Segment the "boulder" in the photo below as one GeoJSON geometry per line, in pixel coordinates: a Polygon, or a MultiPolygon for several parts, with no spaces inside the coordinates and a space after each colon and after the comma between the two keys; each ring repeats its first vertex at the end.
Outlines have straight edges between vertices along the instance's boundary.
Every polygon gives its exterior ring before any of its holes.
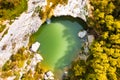
{"type": "Polygon", "coordinates": [[[78,34],[79,37],[82,38],[86,36],[87,35],[87,31],[83,30],[84,31],[80,31],[78,34]]]}
{"type": "Polygon", "coordinates": [[[37,52],[38,48],[39,50],[40,44],[39,42],[35,42],[34,45],[33,43],[30,50],[34,52],[37,52]]]}
{"type": "Polygon", "coordinates": [[[50,71],[49,71],[45,73],[44,78],[46,80],[54,80],[54,74],[50,71]]]}
{"type": "Polygon", "coordinates": [[[88,35],[87,38],[88,36],[88,40],[89,46],[90,46],[94,40],[94,35],[88,35]]]}
{"type": "Polygon", "coordinates": [[[43,57],[39,54],[38,53],[36,54],[35,55],[36,60],[40,61],[43,60],[43,57]]]}
{"type": "Polygon", "coordinates": [[[54,76],[54,74],[50,71],[49,71],[45,74],[49,77],[54,76]]]}

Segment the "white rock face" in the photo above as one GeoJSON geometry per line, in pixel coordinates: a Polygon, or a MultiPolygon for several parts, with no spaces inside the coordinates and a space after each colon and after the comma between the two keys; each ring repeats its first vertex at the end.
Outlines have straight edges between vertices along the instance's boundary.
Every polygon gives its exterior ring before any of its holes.
{"type": "MultiPolygon", "coordinates": [[[[29,42],[29,36],[35,32],[39,29],[41,24],[42,24],[42,22],[40,18],[38,13],[35,13],[35,9],[38,5],[39,6],[44,8],[47,3],[46,0],[28,0],[28,8],[27,12],[23,12],[10,26],[8,30],[8,33],[4,36],[0,42],[0,66],[1,68],[8,59],[9,61],[9,59],[11,55],[16,53],[18,49],[20,49],[22,47],[27,47],[27,46],[29,42]]],[[[53,12],[53,15],[56,16],[70,15],[70,16],[82,18],[82,19],[86,20],[86,17],[84,17],[88,14],[85,8],[87,0],[68,0],[68,4],[66,5],[65,6],[60,4],[56,6],[56,7],[53,12]]],[[[36,51],[35,49],[34,51],[36,51]]]]}
{"type": "Polygon", "coordinates": [[[79,37],[81,38],[85,37],[85,36],[87,33],[87,31],[83,30],[85,31],[80,31],[78,34],[79,37]]]}
{"type": "Polygon", "coordinates": [[[39,42],[34,42],[36,43],[32,44],[31,49],[31,51],[36,52],[37,52],[38,48],[39,50],[40,44],[39,42]]]}
{"type": "MultiPolygon", "coordinates": [[[[42,23],[41,19],[40,18],[38,13],[34,13],[35,8],[36,7],[39,5],[45,5],[41,3],[40,4],[41,0],[29,0],[28,3],[28,10],[27,12],[23,12],[18,19],[13,22],[10,26],[8,32],[2,39],[0,42],[0,66],[1,68],[8,59],[9,61],[10,56],[15,53],[16,53],[16,51],[20,48],[24,46],[24,47],[28,47],[27,46],[29,42],[29,36],[33,33],[37,31],[42,23]],[[33,2],[36,2],[36,4],[33,4],[33,2]],[[34,17],[33,15],[34,14],[34,17]]],[[[44,2],[45,4],[45,0],[44,0],[44,2]]]]}
{"type": "Polygon", "coordinates": [[[59,4],[54,10],[54,16],[68,15],[69,16],[77,17],[81,18],[86,21],[86,15],[88,15],[88,14],[87,10],[85,6],[87,5],[87,1],[89,0],[68,0],[68,4],[67,5],[63,5],[59,4]]]}
{"type": "Polygon", "coordinates": [[[33,12],[37,6],[44,7],[45,7],[46,4],[47,6],[47,1],[45,0],[29,0],[28,3],[28,8],[27,12],[30,13],[28,12],[33,12]]]}
{"type": "Polygon", "coordinates": [[[43,57],[39,54],[37,53],[35,56],[36,60],[38,61],[36,62],[41,62],[43,59],[43,57]]]}
{"type": "Polygon", "coordinates": [[[31,63],[28,70],[31,69],[34,73],[35,67],[37,64],[37,63],[42,61],[43,59],[41,55],[36,53],[32,59],[31,58],[31,63]]]}
{"type": "MultiPolygon", "coordinates": [[[[5,29],[8,29],[8,33],[4,36],[0,42],[0,69],[3,66],[6,61],[10,58],[12,54],[15,54],[18,50],[19,49],[23,47],[27,47],[29,42],[29,39],[30,35],[34,33],[39,29],[43,22],[42,21],[39,16],[39,14],[35,12],[36,7],[40,6],[41,7],[45,8],[45,5],[47,5],[47,0],[28,0],[28,8],[27,12],[23,12],[11,25],[7,28],[5,29]]],[[[58,4],[54,10],[53,13],[54,16],[63,16],[67,15],[70,16],[77,17],[81,18],[86,21],[86,15],[88,15],[88,14],[85,8],[86,4],[88,0],[68,0],[68,4],[66,5],[64,5],[58,4]]],[[[20,76],[22,76],[24,72],[24,70],[28,71],[29,70],[35,71],[34,70],[37,63],[42,61],[43,59],[41,55],[36,53],[35,53],[33,59],[32,57],[30,65],[25,64],[21,71],[20,74],[20,76]],[[26,66],[27,68],[27,69],[25,68],[26,66]]],[[[49,80],[54,80],[54,75],[50,70],[45,76],[45,80],[51,79],[49,80]]],[[[33,52],[35,52],[37,51],[40,45],[37,41],[35,44],[33,44],[31,48],[33,52]]],[[[14,80],[12,79],[16,77],[8,77],[8,79],[6,80],[14,80]]],[[[85,35],[85,31],[83,34],[82,32],[82,36],[80,35],[82,37],[86,36],[85,35]]],[[[0,80],[5,80],[1,78],[0,78],[0,80]]],[[[52,5],[52,4],[53,3],[49,4],[52,5]]],[[[50,21],[47,22],[50,23],[50,21]]],[[[28,61],[24,62],[26,63],[28,61]]]]}

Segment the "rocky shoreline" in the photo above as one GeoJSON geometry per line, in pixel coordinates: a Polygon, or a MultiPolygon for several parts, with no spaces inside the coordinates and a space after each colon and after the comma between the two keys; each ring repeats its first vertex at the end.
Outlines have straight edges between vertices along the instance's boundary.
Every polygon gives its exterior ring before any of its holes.
{"type": "MultiPolygon", "coordinates": [[[[47,4],[48,3],[44,0],[28,0],[28,8],[27,12],[22,13],[9,27],[7,34],[4,36],[2,38],[0,42],[0,67],[2,67],[5,63],[6,61],[10,59],[11,55],[16,54],[17,50],[23,47],[27,48],[27,47],[29,43],[30,36],[38,30],[42,24],[43,23],[39,16],[39,13],[35,12],[36,7],[38,7],[39,6],[44,8],[47,4]]],[[[89,13],[86,7],[88,4],[88,0],[68,0],[68,4],[66,5],[58,4],[53,11],[53,16],[64,16],[68,15],[74,17],[78,17],[86,21],[86,17],[87,15],[88,17],[89,13]]],[[[11,79],[6,79],[9,80],[11,79]]],[[[36,63],[37,65],[37,62],[36,63]]]]}

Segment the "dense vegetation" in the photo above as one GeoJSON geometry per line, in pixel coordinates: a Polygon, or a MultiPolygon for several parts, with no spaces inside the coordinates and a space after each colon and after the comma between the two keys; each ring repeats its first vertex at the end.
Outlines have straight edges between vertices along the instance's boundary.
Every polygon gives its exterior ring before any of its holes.
{"type": "MultiPolygon", "coordinates": [[[[5,63],[0,72],[1,72],[0,77],[4,78],[4,79],[9,77],[12,76],[16,76],[14,80],[19,80],[20,76],[20,72],[22,71],[22,68],[25,64],[26,62],[28,66],[29,64],[30,66],[31,61],[31,57],[32,59],[35,53],[33,53],[29,51],[25,48],[23,47],[24,48],[20,48],[17,53],[12,55],[10,59],[5,63]]],[[[35,72],[33,75],[33,71],[29,70],[30,71],[26,71],[27,69],[26,70],[27,65],[25,68],[24,70],[23,68],[24,73],[21,77],[21,80],[36,80],[44,78],[43,77],[43,69],[41,68],[41,64],[42,63],[38,62],[35,68],[35,72]]]]}
{"type": "Polygon", "coordinates": [[[70,80],[120,80],[120,7],[120,0],[90,0],[91,5],[95,8],[94,9],[91,17],[88,18],[88,25],[95,30],[96,33],[98,37],[97,38],[94,42],[90,48],[90,53],[89,51],[90,57],[86,60],[88,61],[78,60],[74,62],[73,62],[71,70],[70,68],[69,76],[70,80]]]}
{"type": "Polygon", "coordinates": [[[6,19],[10,20],[13,19],[18,16],[24,11],[27,9],[27,1],[25,0],[0,0],[0,19],[6,19]]]}
{"type": "Polygon", "coordinates": [[[43,79],[43,69],[41,69],[41,63],[39,62],[36,66],[34,75],[33,72],[30,70],[22,76],[21,80],[36,80],[43,79]],[[32,75],[32,76],[31,77],[31,75],[32,75]]]}
{"type": "Polygon", "coordinates": [[[17,74],[18,76],[19,72],[20,71],[16,71],[20,69],[19,68],[23,67],[23,66],[25,62],[25,60],[26,60],[30,57],[30,53],[25,51],[25,48],[20,48],[22,49],[19,49],[17,53],[12,55],[10,59],[6,62],[2,68],[1,74],[2,72],[1,77],[6,78],[9,76],[16,75],[17,74]]]}
{"type": "MultiPolygon", "coordinates": [[[[94,8],[92,16],[88,18],[88,23],[89,27],[94,29],[94,30],[98,36],[90,48],[90,52],[89,53],[90,55],[86,61],[82,60],[80,60],[74,61],[69,71],[69,75],[68,76],[69,80],[120,80],[120,7],[120,0],[90,0],[91,4],[94,8]]],[[[26,4],[27,4],[26,0],[0,0],[0,19],[13,19],[20,14],[27,8],[26,4]]],[[[24,53],[22,52],[26,49],[23,48],[18,51],[17,54],[13,54],[10,59],[10,60],[6,62],[1,71],[1,77],[6,77],[14,75],[17,75],[16,80],[18,80],[18,79],[20,75],[18,70],[17,72],[17,68],[19,68],[23,67],[24,61],[29,58],[30,58],[30,54],[28,53],[24,53]]],[[[40,18],[41,16],[43,20],[51,17],[52,13],[52,9],[56,6],[56,4],[60,3],[62,4],[67,3],[67,0],[58,0],[60,1],[54,0],[48,0],[48,3],[49,5],[46,6],[45,11],[41,11],[40,14],[40,18]],[[54,4],[51,7],[50,5],[50,1],[51,2],[54,4]]],[[[40,67],[40,63],[38,63],[36,67],[36,71],[34,75],[32,77],[31,74],[33,72],[29,71],[22,76],[22,80],[37,80],[42,77],[41,75],[43,74],[42,70],[40,67]]],[[[30,63],[29,61],[28,64],[30,63]]]]}

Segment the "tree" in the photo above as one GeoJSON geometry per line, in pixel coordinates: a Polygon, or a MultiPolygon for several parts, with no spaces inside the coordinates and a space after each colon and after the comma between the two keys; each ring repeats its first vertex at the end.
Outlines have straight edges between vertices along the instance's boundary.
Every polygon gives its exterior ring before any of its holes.
{"type": "Polygon", "coordinates": [[[9,20],[13,19],[18,16],[24,11],[27,9],[27,0],[0,0],[0,19],[4,19],[2,20],[6,19],[9,20]],[[9,13],[9,14],[8,15],[8,13],[9,13]]]}
{"type": "Polygon", "coordinates": [[[120,1],[120,0],[119,0],[117,4],[117,0],[90,0],[91,4],[94,8],[93,12],[93,16],[89,18],[88,19],[88,24],[92,27],[99,33],[101,34],[101,36],[97,38],[97,40],[91,45],[90,50],[90,55],[86,61],[85,64],[79,63],[81,62],[80,58],[77,62],[74,62],[71,69],[70,69],[73,73],[71,78],[69,79],[74,80],[78,79],[87,80],[119,80],[120,78],[120,19],[116,18],[118,15],[120,11],[117,11],[117,9],[120,4],[118,4],[120,1]],[[115,13],[116,12],[115,16],[113,13],[115,13]]]}

